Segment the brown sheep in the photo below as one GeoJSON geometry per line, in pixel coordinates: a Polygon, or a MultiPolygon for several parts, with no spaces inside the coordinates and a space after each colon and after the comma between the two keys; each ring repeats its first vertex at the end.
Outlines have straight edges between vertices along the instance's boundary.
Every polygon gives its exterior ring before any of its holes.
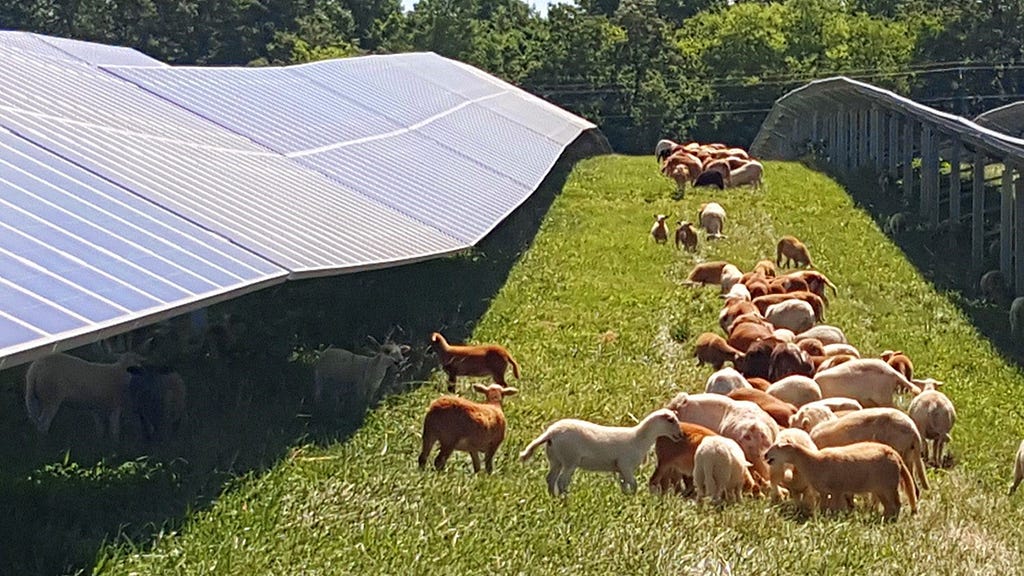
{"type": "Polygon", "coordinates": [[[511,364],[515,378],[520,379],[520,368],[518,364],[510,354],[507,349],[502,346],[493,344],[481,345],[450,345],[440,333],[434,332],[431,337],[431,346],[439,358],[441,366],[448,376],[448,389],[450,393],[455,391],[457,376],[489,376],[498,384],[506,386],[505,375],[507,367],[511,364]]]}
{"type": "Polygon", "coordinates": [[[808,249],[805,244],[795,237],[788,235],[782,237],[777,244],[777,252],[776,265],[782,266],[783,257],[785,257],[787,267],[794,266],[799,268],[804,267],[814,267],[808,249]]]}
{"type": "Polygon", "coordinates": [[[748,382],[754,389],[762,391],[767,391],[771,384],[771,382],[763,378],[756,377],[752,377],[747,379],[748,382]]]}
{"type": "Polygon", "coordinates": [[[777,343],[775,340],[760,340],[752,343],[746,351],[744,356],[735,363],[737,369],[746,377],[765,378],[769,378],[771,357],[777,343]]]}
{"type": "Polygon", "coordinates": [[[677,249],[684,247],[689,251],[693,251],[697,250],[698,236],[696,231],[691,222],[683,222],[679,221],[675,233],[675,245],[677,249]]]}
{"type": "Polygon", "coordinates": [[[822,273],[815,270],[798,270],[786,274],[787,277],[803,280],[808,285],[807,289],[820,297],[827,303],[825,291],[826,286],[832,291],[833,295],[837,295],[837,287],[822,273]]]}
{"type": "Polygon", "coordinates": [[[821,341],[815,338],[807,338],[802,340],[798,340],[796,343],[799,348],[804,351],[810,356],[819,356],[824,357],[825,355],[824,346],[821,341]]]}
{"type": "Polygon", "coordinates": [[[776,346],[771,355],[770,362],[769,379],[774,382],[791,375],[804,375],[810,377],[814,375],[815,369],[807,354],[796,345],[788,343],[776,346]]]}
{"type": "Polygon", "coordinates": [[[904,376],[908,380],[913,380],[913,362],[901,351],[897,351],[887,350],[881,353],[881,359],[885,361],[904,376]]]}
{"type": "Polygon", "coordinates": [[[720,313],[718,320],[719,326],[724,332],[728,332],[730,328],[739,317],[748,314],[754,314],[760,316],[757,308],[748,300],[737,298],[729,298],[720,313]]]}
{"type": "Polygon", "coordinates": [[[797,413],[797,408],[791,404],[783,401],[761,390],[754,388],[739,388],[731,391],[726,395],[736,400],[744,400],[753,402],[772,417],[781,427],[788,427],[790,418],[797,413]]]}
{"type": "Polygon", "coordinates": [[[668,216],[663,214],[657,214],[654,216],[655,220],[650,232],[655,242],[661,244],[667,242],[668,236],[668,230],[666,222],[668,216]]]}
{"type": "Polygon", "coordinates": [[[502,407],[502,398],[518,393],[515,388],[507,388],[499,384],[492,384],[487,387],[476,383],[473,388],[485,395],[486,403],[478,403],[456,396],[443,396],[433,401],[429,407],[423,424],[422,449],[418,459],[418,467],[422,470],[435,443],[440,443],[440,449],[434,463],[436,470],[442,470],[454,450],[465,451],[471,455],[474,472],[480,472],[479,453],[483,453],[486,472],[493,472],[493,457],[505,438],[506,422],[502,407]]]}
{"type": "Polygon", "coordinates": [[[706,436],[717,436],[717,433],[703,426],[686,422],[680,422],[679,427],[682,438],[676,441],[666,436],[659,437],[655,443],[655,452],[657,459],[657,465],[649,482],[650,491],[664,493],[673,487],[678,494],[689,495],[694,491],[693,477],[694,457],[697,448],[706,436]],[[685,483],[685,491],[679,482],[685,483]]]}
{"type": "Polygon", "coordinates": [[[873,494],[883,506],[883,516],[892,519],[898,517],[901,505],[898,491],[902,488],[907,497],[913,513],[917,511],[917,500],[913,480],[908,469],[897,452],[888,446],[874,442],[861,442],[846,446],[813,450],[794,443],[775,444],[767,452],[765,456],[769,464],[791,464],[803,480],[819,493],[822,502],[829,502],[834,507],[845,508],[853,495],[867,493],[873,494]]]}
{"type": "Polygon", "coordinates": [[[783,276],[779,276],[769,281],[769,293],[774,294],[784,294],[799,291],[809,291],[809,285],[801,279],[787,275],[783,276]]]}
{"type": "Polygon", "coordinates": [[[777,269],[775,264],[771,260],[765,259],[758,262],[754,267],[753,272],[762,274],[769,279],[777,277],[777,269]]]}
{"type": "Polygon", "coordinates": [[[722,278],[722,270],[730,264],[725,261],[715,261],[711,262],[707,262],[696,265],[691,271],[688,276],[688,282],[695,284],[721,284],[722,278]]]}
{"type": "Polygon", "coordinates": [[[695,349],[695,356],[698,361],[698,365],[709,364],[717,370],[721,369],[726,361],[731,362],[735,364],[738,358],[742,358],[744,353],[732,347],[726,342],[724,338],[713,333],[703,333],[698,338],[695,349]]]}
{"type": "Polygon", "coordinates": [[[772,339],[772,328],[762,323],[748,322],[744,322],[734,325],[729,334],[727,341],[729,345],[745,353],[752,345],[755,342],[766,339],[772,339]]]}

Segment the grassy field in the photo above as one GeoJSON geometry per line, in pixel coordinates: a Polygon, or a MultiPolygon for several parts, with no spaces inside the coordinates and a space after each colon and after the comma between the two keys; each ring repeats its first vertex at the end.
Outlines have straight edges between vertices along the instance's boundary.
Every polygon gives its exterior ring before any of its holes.
{"type": "MultiPolygon", "coordinates": [[[[509,433],[491,475],[472,475],[468,455],[456,453],[443,473],[416,470],[420,428],[425,407],[443,388],[440,373],[418,389],[386,399],[354,434],[338,442],[295,442],[266,452],[280,457],[273,466],[243,476],[206,508],[181,511],[186,520],[152,527],[156,539],[119,540],[102,547],[91,570],[103,574],[1007,574],[1022,573],[1021,497],[1006,497],[1014,450],[1024,432],[1024,416],[1018,408],[1024,379],[975,328],[953,300],[937,291],[835,182],[796,163],[768,163],[767,190],[691,191],[683,200],[673,200],[671,184],[659,176],[652,159],[611,156],[580,162],[550,209],[529,249],[514,265],[473,329],[470,340],[506,343],[524,369],[520,395],[506,402],[509,433]],[[711,369],[694,365],[692,339],[715,328],[720,301],[714,290],[686,287],[681,282],[696,261],[727,259],[746,269],[774,251],[775,239],[788,232],[807,241],[817,264],[841,289],[827,315],[867,355],[900,348],[914,359],[918,375],[943,380],[960,414],[951,445],[956,466],[929,472],[932,488],[924,494],[919,513],[889,524],[868,513],[801,519],[790,506],[752,498],[721,510],[676,497],[622,494],[610,475],[578,472],[567,499],[549,499],[545,487],[546,461],[542,455],[523,465],[515,454],[555,418],[575,417],[628,426],[679,392],[700,390],[711,369]],[[699,204],[713,198],[727,209],[726,240],[702,243],[696,256],[652,243],[648,233],[655,212],[693,220],[699,204]]],[[[653,467],[649,461],[639,473],[645,483],[653,467]]],[[[448,280],[472,284],[473,276],[448,280]]]]}

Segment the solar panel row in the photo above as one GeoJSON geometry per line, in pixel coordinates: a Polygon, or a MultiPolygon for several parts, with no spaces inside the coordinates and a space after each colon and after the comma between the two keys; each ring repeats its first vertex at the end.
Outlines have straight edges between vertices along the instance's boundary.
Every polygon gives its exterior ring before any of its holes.
{"type": "Polygon", "coordinates": [[[104,331],[122,330],[291,277],[295,278],[393,265],[451,253],[474,244],[531,195],[566,146],[592,125],[468,66],[430,54],[366,57],[280,68],[195,68],[166,66],[132,50],[20,33],[0,33],[0,84],[15,89],[0,91],[0,367],[28,359],[41,350],[80,344],[104,331]]]}

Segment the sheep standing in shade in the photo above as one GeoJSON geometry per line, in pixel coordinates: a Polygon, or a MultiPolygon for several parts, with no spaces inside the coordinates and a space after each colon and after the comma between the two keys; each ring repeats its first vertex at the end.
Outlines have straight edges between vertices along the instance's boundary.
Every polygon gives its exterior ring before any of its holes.
{"type": "Polygon", "coordinates": [[[545,445],[550,468],[547,478],[548,492],[553,496],[567,493],[574,472],[578,469],[618,473],[623,491],[631,494],[637,490],[636,470],[658,438],[664,436],[677,440],[681,438],[678,418],[672,410],[660,409],[651,413],[634,427],[610,427],[575,419],[563,419],[552,424],[520,453],[520,460],[526,462],[540,445],[545,445]]]}
{"type": "Polygon", "coordinates": [[[1012,337],[1019,342],[1024,336],[1024,297],[1017,297],[1011,303],[1009,315],[1009,319],[1012,337]]]}

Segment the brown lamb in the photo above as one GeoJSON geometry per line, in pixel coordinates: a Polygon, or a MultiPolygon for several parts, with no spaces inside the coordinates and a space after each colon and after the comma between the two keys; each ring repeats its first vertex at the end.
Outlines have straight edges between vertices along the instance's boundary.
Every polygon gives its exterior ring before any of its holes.
{"type": "Polygon", "coordinates": [[[448,374],[448,389],[450,393],[455,391],[457,376],[489,376],[498,384],[506,386],[505,374],[507,367],[511,364],[515,378],[520,379],[520,369],[518,364],[510,354],[507,349],[502,346],[494,344],[476,345],[450,345],[440,333],[434,332],[431,337],[431,345],[437,354],[442,368],[448,374]]]}
{"type": "Polygon", "coordinates": [[[474,472],[480,472],[480,453],[484,453],[484,462],[487,473],[493,472],[493,457],[504,439],[506,430],[506,422],[502,407],[502,398],[518,393],[515,388],[507,388],[499,384],[492,384],[486,387],[475,383],[474,388],[486,396],[485,403],[474,402],[457,396],[443,396],[431,402],[424,420],[421,452],[418,459],[418,465],[421,470],[425,467],[429,454],[435,443],[440,443],[440,450],[433,464],[437,470],[442,470],[454,450],[468,452],[471,456],[474,472]]]}

